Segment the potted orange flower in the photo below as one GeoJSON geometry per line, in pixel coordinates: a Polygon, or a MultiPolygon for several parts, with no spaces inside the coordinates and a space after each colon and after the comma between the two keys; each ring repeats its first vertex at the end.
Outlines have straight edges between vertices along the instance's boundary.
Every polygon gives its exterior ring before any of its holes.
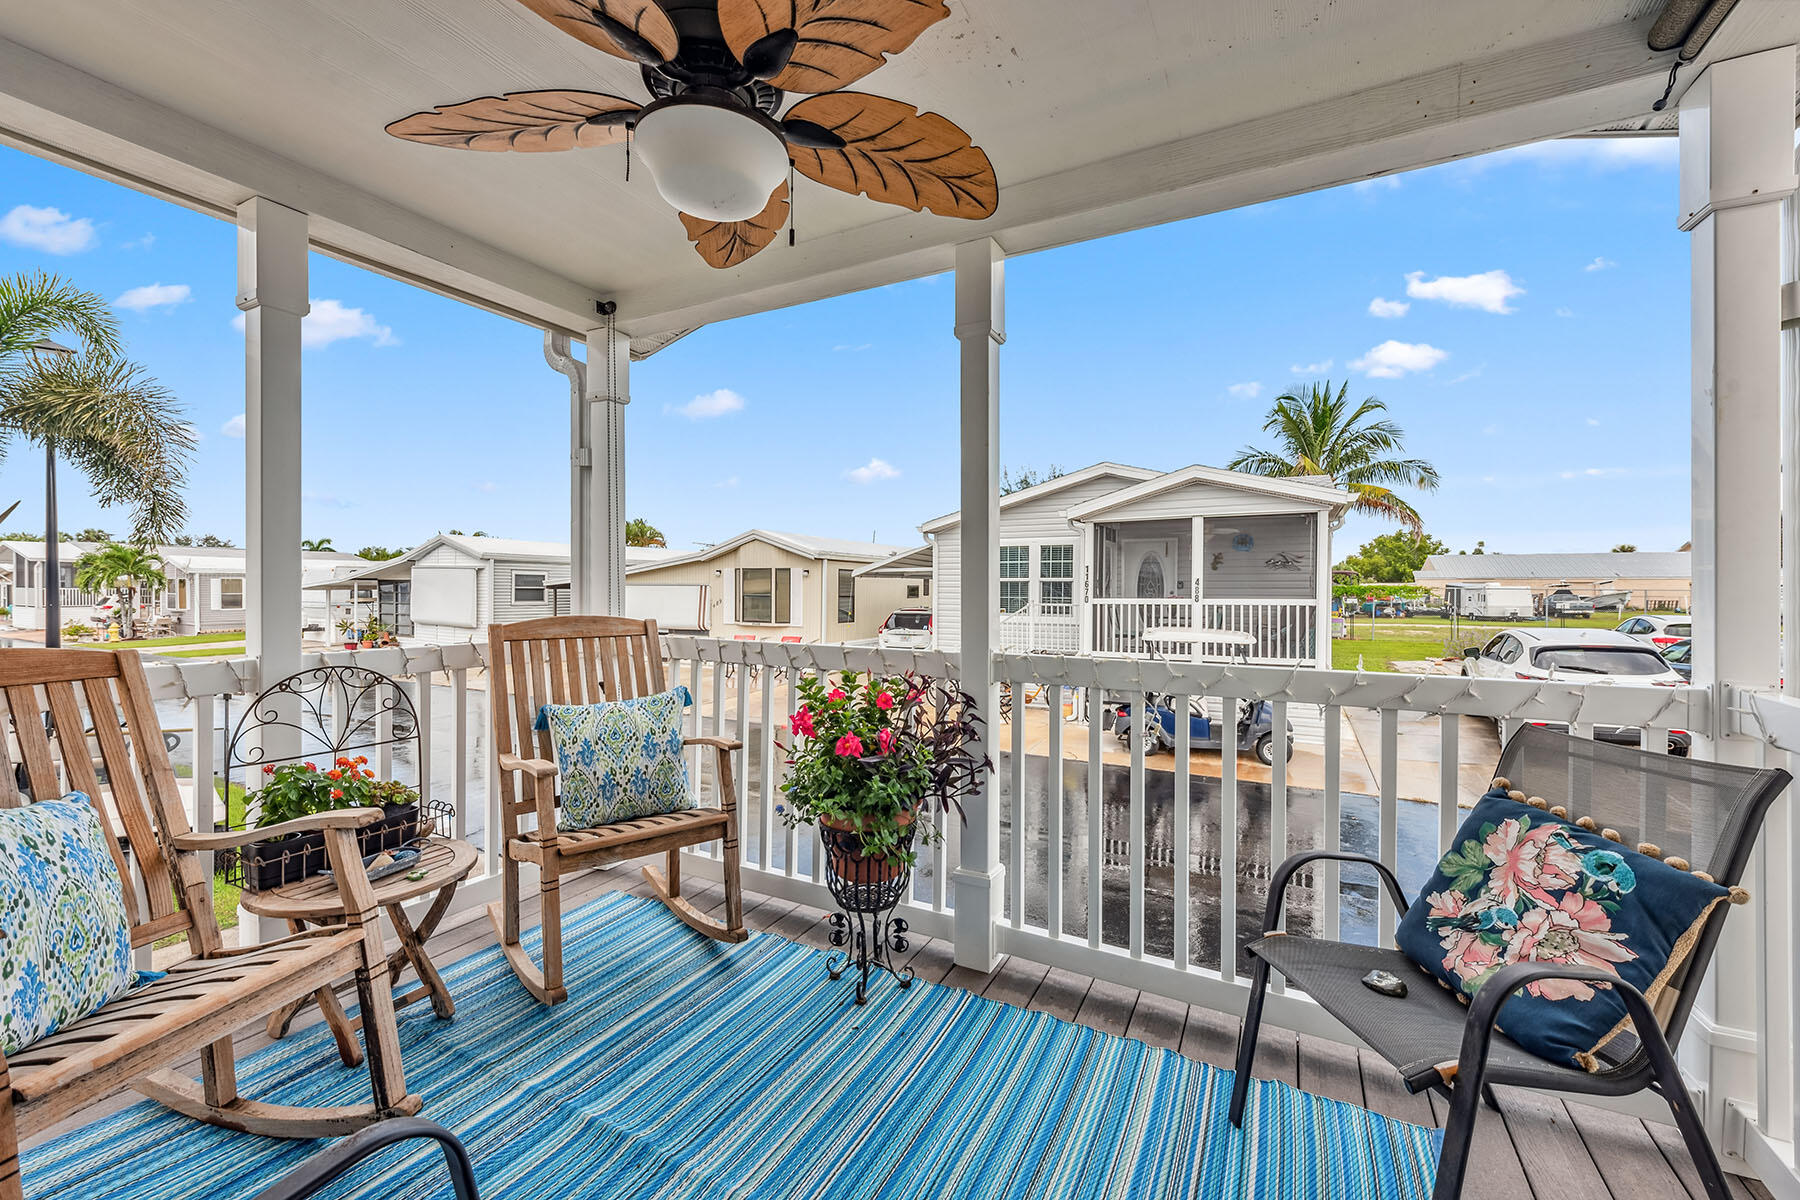
{"type": "MultiPolygon", "coordinates": [[[[416,835],[419,824],[418,793],[404,786],[387,781],[377,782],[365,756],[337,756],[332,767],[322,770],[311,760],[263,766],[264,786],[247,797],[247,809],[255,812],[254,827],[261,828],[315,813],[358,807],[380,807],[385,818],[357,831],[364,856],[400,847],[416,835]]],[[[323,833],[314,832],[250,843],[244,848],[244,886],[251,891],[267,890],[304,878],[330,867],[323,833]]]]}

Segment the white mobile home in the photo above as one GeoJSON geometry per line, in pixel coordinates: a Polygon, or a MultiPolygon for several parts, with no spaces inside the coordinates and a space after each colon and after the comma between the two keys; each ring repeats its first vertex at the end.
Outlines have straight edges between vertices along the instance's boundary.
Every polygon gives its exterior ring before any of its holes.
{"type": "MultiPolygon", "coordinates": [[[[1326,478],[1271,478],[1196,465],[1168,473],[1103,462],[1001,497],[998,529],[1000,644],[1004,651],[1144,655],[1306,665],[1328,662],[1331,530],[1351,498],[1326,478]]],[[[940,649],[959,647],[959,514],[951,513],[920,526],[934,546],[934,622],[940,649]]]]}

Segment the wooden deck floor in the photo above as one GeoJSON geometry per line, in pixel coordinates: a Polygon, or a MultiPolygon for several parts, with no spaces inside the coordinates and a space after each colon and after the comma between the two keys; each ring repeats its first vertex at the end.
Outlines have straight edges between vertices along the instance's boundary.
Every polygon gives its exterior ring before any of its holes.
{"type": "MultiPolygon", "coordinates": [[[[1570,1197],[1622,1200],[1706,1200],[1673,1127],[1516,1089],[1501,1088],[1501,1113],[1482,1110],[1465,1200],[1566,1200],[1570,1197]]],[[[1227,1069],[1232,1065],[1239,1022],[1232,1016],[1027,961],[1008,959],[987,975],[956,966],[948,943],[916,937],[905,959],[919,977],[1165,1048],[1227,1069]]],[[[1409,1095],[1390,1066],[1365,1050],[1265,1026],[1255,1074],[1287,1082],[1315,1094],[1364,1106],[1396,1119],[1440,1125],[1448,1111],[1441,1098],[1409,1095]]],[[[746,922],[752,929],[827,949],[825,911],[746,893],[746,922]]],[[[486,918],[477,911],[440,930],[429,948],[440,967],[494,943],[486,918]]],[[[623,866],[566,877],[563,891],[568,909],[613,889],[648,895],[636,867],[623,866]]],[[[91,1107],[31,1144],[135,1101],[130,1093],[91,1107]]],[[[716,913],[723,907],[717,884],[689,883],[689,894],[696,904],[716,913]]],[[[1770,1200],[1767,1191],[1754,1182],[1734,1180],[1734,1193],[1743,1200],[1770,1200]]],[[[240,1054],[268,1043],[259,1024],[239,1035],[240,1054]]],[[[316,1019],[315,1009],[296,1024],[316,1019]]]]}

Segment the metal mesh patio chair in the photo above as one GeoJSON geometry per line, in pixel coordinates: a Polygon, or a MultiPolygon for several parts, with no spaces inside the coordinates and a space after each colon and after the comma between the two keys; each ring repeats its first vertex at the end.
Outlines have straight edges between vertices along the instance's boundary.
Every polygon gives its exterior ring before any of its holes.
{"type": "MultiPolygon", "coordinates": [[[[1285,889],[1297,870],[1311,861],[1330,860],[1371,866],[1401,912],[1410,905],[1392,872],[1372,857],[1306,850],[1282,862],[1271,881],[1262,938],[1243,948],[1252,961],[1251,993],[1239,1043],[1231,1118],[1241,1124],[1270,969],[1277,970],[1397,1068],[1409,1091],[1441,1090],[1451,1101],[1433,1200],[1454,1200],[1461,1191],[1480,1096],[1494,1107],[1493,1085],[1507,1085],[1616,1097],[1650,1088],[1666,1100],[1711,1200],[1729,1200],[1724,1172],[1691,1105],[1672,1051],[1690,1013],[1696,989],[1715,948],[1728,904],[1713,909],[1696,944],[1654,1009],[1637,989],[1608,973],[1550,963],[1514,963],[1492,977],[1465,1008],[1449,990],[1436,986],[1399,950],[1278,933],[1285,889]],[[1501,1002],[1531,982],[1549,977],[1610,983],[1620,994],[1632,1019],[1631,1035],[1613,1039],[1601,1053],[1602,1068],[1592,1073],[1533,1055],[1493,1028],[1501,1002]],[[1378,968],[1414,982],[1404,999],[1382,996],[1362,985],[1363,976],[1378,968]]],[[[1740,882],[1768,806],[1790,781],[1790,774],[1651,753],[1526,726],[1508,742],[1496,773],[1524,791],[1617,832],[1625,845],[1653,844],[1667,861],[1685,861],[1730,888],[1740,882]]]]}

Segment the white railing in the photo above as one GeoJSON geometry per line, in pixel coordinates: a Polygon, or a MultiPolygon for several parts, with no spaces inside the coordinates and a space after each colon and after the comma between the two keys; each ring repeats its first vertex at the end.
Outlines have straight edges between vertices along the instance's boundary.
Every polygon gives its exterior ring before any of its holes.
{"type": "MultiPolygon", "coordinates": [[[[66,587],[60,589],[60,602],[65,616],[79,616],[98,603],[102,597],[101,593],[66,587]]],[[[14,607],[29,608],[39,608],[44,602],[44,588],[16,587],[12,590],[14,607]]]]}
{"type": "Polygon", "coordinates": [[[1003,653],[1077,653],[1080,648],[1080,625],[1072,604],[1030,604],[1020,610],[1000,614],[998,646],[1003,653]]]}
{"type": "Polygon", "coordinates": [[[1248,598],[1244,599],[1160,600],[1101,598],[1091,601],[1095,654],[1110,656],[1222,659],[1254,663],[1287,664],[1310,663],[1317,661],[1316,601],[1248,598]],[[1196,630],[1192,641],[1180,641],[1171,631],[1196,630]],[[1222,639],[1206,636],[1210,633],[1233,635],[1222,639]]]}
{"type": "MultiPolygon", "coordinates": [[[[1026,750],[1039,740],[1031,710],[996,734],[1007,894],[999,945],[1007,953],[1226,1011],[1242,1010],[1239,948],[1259,931],[1270,872],[1297,848],[1349,849],[1374,855],[1395,870],[1409,891],[1419,888],[1490,776],[1503,731],[1522,721],[1554,723],[1591,737],[1597,727],[1636,729],[1646,746],[1667,746],[1668,730],[1698,724],[1706,695],[1687,688],[1609,687],[1240,665],[1002,654],[994,660],[995,675],[1017,693],[1041,690],[1049,714],[1073,700],[1087,725],[1046,722],[1042,755],[1026,750]],[[1167,694],[1180,714],[1194,697],[1271,701],[1273,728],[1283,728],[1293,705],[1321,705],[1325,716],[1323,755],[1276,756],[1268,769],[1232,753],[1193,759],[1189,722],[1175,721],[1173,754],[1152,760],[1145,736],[1120,747],[1106,721],[1115,703],[1128,700],[1141,720],[1145,693],[1167,694]],[[1400,730],[1423,722],[1434,727],[1434,753],[1402,760],[1400,730]]],[[[1325,866],[1302,875],[1290,899],[1288,922],[1323,935],[1390,945],[1397,915],[1388,897],[1357,869],[1325,866]]],[[[1333,1038],[1343,1033],[1304,996],[1275,995],[1276,1023],[1333,1038]]]]}
{"type": "MultiPolygon", "coordinates": [[[[999,944],[1006,953],[1232,1012],[1244,1002],[1236,950],[1259,927],[1269,872],[1294,848],[1341,848],[1373,853],[1416,889],[1485,784],[1498,750],[1493,725],[1551,721],[1591,737],[1597,726],[1639,729],[1646,745],[1665,745],[1669,729],[1704,726],[1705,691],[1328,671],[1291,667],[1005,653],[993,659],[994,677],[1041,702],[1014,706],[1015,719],[990,729],[991,802],[1000,807],[1007,897],[999,944]],[[1191,757],[1187,725],[1176,721],[1174,755],[1155,756],[1142,737],[1120,747],[1107,720],[1118,701],[1137,703],[1146,692],[1169,694],[1178,713],[1195,697],[1271,701],[1276,729],[1296,705],[1319,705],[1325,713],[1323,749],[1266,768],[1235,755],[1191,757]],[[1432,726],[1432,755],[1402,761],[1400,732],[1423,721],[1432,726]]],[[[785,825],[779,811],[784,756],[776,740],[796,706],[796,679],[848,670],[960,678],[959,656],[934,652],[665,636],[669,681],[690,688],[692,733],[741,739],[746,749],[734,767],[746,888],[827,909],[832,907],[816,830],[785,825]]],[[[483,872],[457,895],[458,909],[488,902],[496,891],[488,722],[481,647],[463,645],[311,654],[306,664],[351,663],[407,680],[426,735],[420,771],[425,791],[452,804],[456,831],[484,846],[483,872]]],[[[1367,878],[1326,866],[1300,877],[1289,920],[1323,934],[1390,942],[1397,913],[1367,878]]],[[[155,663],[148,668],[159,703],[188,706],[194,730],[217,729],[223,706],[257,690],[254,659],[155,663]]],[[[922,848],[905,916],[922,935],[950,937],[961,829],[952,824],[942,845],[922,848]]],[[[215,738],[195,736],[191,752],[196,824],[212,822],[218,763],[215,738]]],[[[1286,1027],[1337,1037],[1342,1033],[1301,995],[1275,995],[1270,1000],[1286,1027]]],[[[716,845],[689,852],[693,873],[717,878],[721,867],[716,845]]],[[[696,752],[689,767],[702,794],[719,787],[710,759],[696,752]]]]}

